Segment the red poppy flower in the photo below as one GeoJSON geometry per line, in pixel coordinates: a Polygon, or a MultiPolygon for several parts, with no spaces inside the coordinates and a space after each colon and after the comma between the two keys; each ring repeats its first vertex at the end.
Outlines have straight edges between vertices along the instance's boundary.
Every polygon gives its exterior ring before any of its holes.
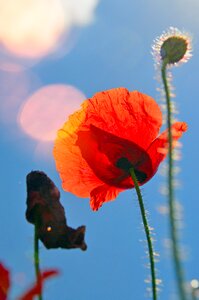
{"type": "MultiPolygon", "coordinates": [[[[85,101],[79,111],[75,112],[58,132],[53,152],[57,169],[62,180],[62,185],[64,190],[71,192],[80,197],[90,197],[90,205],[93,210],[97,210],[105,202],[115,199],[120,192],[126,189],[133,188],[134,185],[129,172],[129,168],[133,167],[140,185],[142,185],[152,178],[157,171],[158,167],[162,160],[166,157],[168,145],[168,134],[167,130],[158,136],[162,122],[162,114],[158,105],[150,96],[141,93],[137,91],[130,92],[124,88],[117,88],[111,90],[97,93],[94,97],[85,101]]],[[[180,122],[175,122],[172,127],[172,133],[174,144],[187,129],[186,123],[180,122]]]]}

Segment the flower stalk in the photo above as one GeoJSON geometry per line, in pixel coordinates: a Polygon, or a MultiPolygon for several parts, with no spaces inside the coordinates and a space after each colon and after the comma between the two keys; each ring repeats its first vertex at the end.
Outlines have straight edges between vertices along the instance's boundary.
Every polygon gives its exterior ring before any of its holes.
{"type": "Polygon", "coordinates": [[[179,295],[181,300],[187,300],[184,284],[184,274],[181,263],[177,229],[176,218],[174,193],[173,180],[173,151],[172,128],[171,129],[172,124],[171,100],[167,74],[167,66],[169,62],[167,58],[165,58],[162,63],[161,74],[165,92],[166,99],[167,115],[168,137],[169,144],[168,145],[168,196],[169,216],[170,230],[172,253],[173,257],[176,276],[179,295]]]}
{"type": "Polygon", "coordinates": [[[39,295],[38,296],[38,300],[42,300],[42,285],[40,272],[40,268],[39,251],[39,247],[38,230],[38,222],[36,222],[34,228],[34,261],[35,271],[36,279],[38,284],[41,285],[41,290],[39,295]]]}
{"type": "Polygon", "coordinates": [[[193,281],[192,279],[190,283],[191,293],[191,300],[195,300],[199,299],[199,281],[197,279],[193,279],[193,281]]]}
{"type": "Polygon", "coordinates": [[[157,288],[156,281],[155,262],[154,253],[153,249],[153,245],[151,236],[150,229],[147,219],[146,212],[139,185],[133,168],[129,168],[131,169],[129,170],[134,184],[138,199],[139,205],[143,223],[144,228],[146,236],[148,248],[150,264],[151,276],[152,290],[153,300],[157,300],[157,288]]]}

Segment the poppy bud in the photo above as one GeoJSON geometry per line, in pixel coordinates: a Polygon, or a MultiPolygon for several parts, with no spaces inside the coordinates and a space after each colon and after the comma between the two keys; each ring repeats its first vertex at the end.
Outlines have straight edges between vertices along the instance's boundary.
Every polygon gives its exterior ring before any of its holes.
{"type": "Polygon", "coordinates": [[[162,60],[163,60],[167,59],[168,63],[172,63],[171,64],[179,62],[184,56],[187,50],[188,45],[186,39],[180,37],[176,37],[174,36],[165,40],[161,47],[160,53],[161,53],[162,60]]]}
{"type": "Polygon", "coordinates": [[[153,50],[153,54],[156,61],[159,62],[164,61],[168,64],[170,65],[175,64],[182,62],[186,62],[191,56],[191,39],[189,35],[185,33],[180,31],[176,28],[170,27],[168,31],[164,32],[161,36],[156,39],[154,45],[152,46],[153,50]]]}
{"type": "Polygon", "coordinates": [[[28,221],[38,227],[38,237],[43,243],[47,249],[54,248],[64,248],[68,249],[73,248],[79,248],[82,250],[86,250],[87,247],[84,240],[85,230],[85,226],[81,226],[76,229],[74,229],[68,226],[67,225],[64,209],[59,200],[60,198],[60,193],[58,189],[55,185],[45,173],[40,171],[33,171],[27,175],[27,204],[26,217],[28,221]]]}

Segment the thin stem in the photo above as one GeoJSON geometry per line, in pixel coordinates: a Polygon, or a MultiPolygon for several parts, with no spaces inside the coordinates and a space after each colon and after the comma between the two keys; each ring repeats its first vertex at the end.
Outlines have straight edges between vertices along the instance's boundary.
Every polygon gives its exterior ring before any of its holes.
{"type": "Polygon", "coordinates": [[[196,297],[196,293],[194,289],[192,289],[191,296],[192,296],[192,300],[197,300],[199,298],[196,297]]]}
{"type": "Polygon", "coordinates": [[[178,236],[176,223],[175,212],[175,202],[174,198],[173,179],[173,150],[172,143],[173,145],[172,136],[172,130],[171,126],[172,124],[171,120],[172,116],[171,109],[171,104],[169,87],[166,70],[167,65],[167,61],[164,59],[161,71],[166,98],[167,112],[168,139],[169,143],[168,148],[168,162],[169,166],[168,171],[168,189],[169,195],[168,193],[169,208],[170,230],[170,234],[172,242],[172,252],[174,260],[174,265],[175,269],[178,288],[179,294],[181,300],[187,300],[184,285],[184,276],[181,264],[180,257],[180,252],[178,242],[178,236]]]}
{"type": "Polygon", "coordinates": [[[132,179],[134,183],[135,188],[137,195],[141,213],[143,223],[147,241],[149,254],[150,264],[151,275],[152,285],[153,300],[156,300],[157,298],[157,291],[156,280],[155,267],[155,263],[153,247],[152,240],[150,232],[150,230],[147,219],[143,201],[141,193],[137,179],[133,168],[130,168],[130,172],[132,179]]]}
{"type": "MultiPolygon", "coordinates": [[[[35,227],[34,236],[34,258],[35,272],[37,283],[42,284],[41,282],[40,275],[39,257],[39,248],[38,231],[38,226],[37,221],[35,225],[34,229],[35,227]]],[[[39,295],[38,294],[38,299],[41,300],[42,300],[42,285],[41,287],[41,291],[39,295]]]]}

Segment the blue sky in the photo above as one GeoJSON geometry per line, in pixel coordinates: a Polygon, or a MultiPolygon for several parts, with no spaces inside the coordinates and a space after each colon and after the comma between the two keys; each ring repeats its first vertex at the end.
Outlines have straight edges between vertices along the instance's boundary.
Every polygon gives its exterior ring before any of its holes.
{"type": "MultiPolygon", "coordinates": [[[[42,86],[54,84],[72,85],[83,93],[86,97],[90,97],[96,92],[121,86],[148,94],[159,101],[160,96],[156,88],[160,86],[155,79],[155,71],[151,51],[153,40],[171,26],[191,32],[193,39],[193,56],[188,63],[173,70],[173,84],[176,90],[176,100],[179,111],[178,120],[188,122],[189,129],[182,139],[182,158],[178,163],[182,171],[178,176],[182,186],[176,192],[177,198],[184,207],[183,227],[181,231],[181,241],[186,253],[185,265],[187,281],[199,277],[197,254],[199,250],[198,221],[197,213],[199,208],[197,199],[198,191],[198,129],[199,125],[198,78],[199,61],[198,54],[199,24],[197,12],[199,8],[199,4],[197,0],[128,1],[101,0],[96,7],[93,21],[86,25],[73,28],[73,39],[71,49],[64,55],[53,54],[33,62],[28,62],[28,67],[22,72],[13,73],[0,70],[0,89],[1,105],[0,110],[1,156],[1,177],[0,226],[1,230],[0,259],[12,272],[12,288],[9,299],[15,299],[34,281],[33,255],[33,226],[25,221],[26,199],[26,175],[32,170],[41,170],[47,173],[61,191],[61,201],[65,208],[68,224],[73,227],[87,225],[86,240],[88,247],[86,253],[79,250],[47,250],[40,243],[41,269],[54,267],[60,269],[60,276],[47,282],[44,291],[44,299],[53,300],[84,300],[88,299],[121,300],[133,299],[140,300],[149,298],[146,290],[149,286],[143,281],[150,275],[147,266],[146,247],[136,195],[133,189],[122,193],[115,201],[107,203],[97,213],[90,210],[89,199],[80,199],[69,193],[62,191],[60,178],[56,170],[51,152],[52,143],[43,146],[22,131],[17,120],[17,116],[21,106],[30,95],[42,86]],[[17,99],[7,105],[3,106],[5,99],[17,99]]],[[[159,213],[158,207],[166,204],[166,199],[160,192],[160,188],[165,182],[165,177],[158,172],[152,180],[141,188],[149,215],[150,223],[155,233],[155,249],[160,255],[157,267],[159,277],[163,282],[159,296],[161,300],[175,300],[175,284],[169,249],[165,246],[168,239],[168,217],[159,213]]]]}

